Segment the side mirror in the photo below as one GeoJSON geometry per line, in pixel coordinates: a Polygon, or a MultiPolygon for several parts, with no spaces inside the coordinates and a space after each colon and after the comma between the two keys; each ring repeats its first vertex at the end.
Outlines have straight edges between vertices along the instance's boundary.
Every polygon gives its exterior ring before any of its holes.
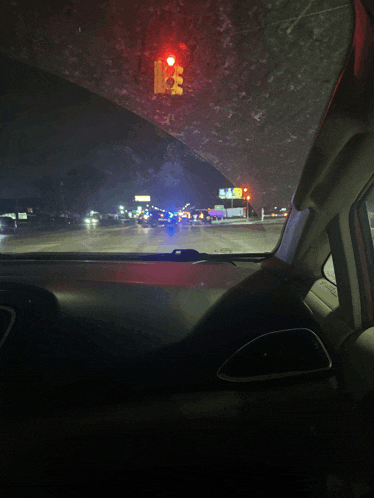
{"type": "Polygon", "coordinates": [[[233,382],[248,382],[277,379],[327,371],[332,368],[332,361],[322,342],[314,332],[308,329],[301,328],[277,331],[265,334],[251,341],[235,352],[218,370],[217,376],[221,379],[233,382]]]}

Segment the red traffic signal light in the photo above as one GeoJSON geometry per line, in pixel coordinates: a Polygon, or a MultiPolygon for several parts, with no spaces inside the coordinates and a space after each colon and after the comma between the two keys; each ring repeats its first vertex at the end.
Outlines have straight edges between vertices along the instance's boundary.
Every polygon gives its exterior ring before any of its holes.
{"type": "MultiPolygon", "coordinates": [[[[163,50],[155,62],[154,73],[154,93],[157,94],[159,93],[173,95],[183,95],[183,89],[181,86],[183,82],[182,74],[184,69],[181,65],[183,58],[177,48],[170,47],[163,50]]],[[[184,44],[180,44],[180,50],[186,50],[187,48],[184,44]]]]}
{"type": "Polygon", "coordinates": [[[167,86],[171,89],[175,84],[175,82],[174,75],[175,71],[174,67],[170,66],[169,65],[166,69],[166,70],[168,76],[166,80],[166,82],[167,86]]]}
{"type": "Polygon", "coordinates": [[[248,201],[250,200],[249,189],[248,187],[243,187],[242,190],[242,199],[248,201]]]}
{"type": "Polygon", "coordinates": [[[174,74],[175,72],[175,67],[173,67],[175,63],[175,57],[172,55],[168,55],[166,59],[166,71],[168,76],[166,80],[166,82],[167,86],[171,89],[175,84],[174,74]]]}

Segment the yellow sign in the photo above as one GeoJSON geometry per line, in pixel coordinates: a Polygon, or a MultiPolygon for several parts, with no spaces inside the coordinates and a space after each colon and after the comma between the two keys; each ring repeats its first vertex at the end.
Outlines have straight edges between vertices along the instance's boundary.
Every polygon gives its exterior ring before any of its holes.
{"type": "Polygon", "coordinates": [[[233,198],[241,198],[242,196],[242,189],[240,188],[233,188],[233,198]]]}
{"type": "Polygon", "coordinates": [[[135,198],[135,202],[150,202],[150,196],[144,195],[136,195],[135,198]]]}

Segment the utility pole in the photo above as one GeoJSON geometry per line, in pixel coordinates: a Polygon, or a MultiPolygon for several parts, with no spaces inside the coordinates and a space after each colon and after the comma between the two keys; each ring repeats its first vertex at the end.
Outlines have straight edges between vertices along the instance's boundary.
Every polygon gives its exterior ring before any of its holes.
{"type": "Polygon", "coordinates": [[[61,199],[62,205],[63,215],[65,215],[65,201],[63,189],[64,185],[64,182],[62,181],[60,181],[60,185],[61,199]]]}
{"type": "Polygon", "coordinates": [[[250,198],[249,191],[248,187],[243,187],[242,192],[242,199],[246,201],[246,220],[249,221],[249,202],[250,198]]]}

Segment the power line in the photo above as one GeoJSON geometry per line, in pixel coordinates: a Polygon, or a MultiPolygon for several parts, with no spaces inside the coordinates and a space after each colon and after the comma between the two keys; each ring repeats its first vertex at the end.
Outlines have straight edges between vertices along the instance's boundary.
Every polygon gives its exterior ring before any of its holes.
{"type": "MultiPolygon", "coordinates": [[[[327,9],[325,9],[321,11],[313,12],[315,13],[306,14],[302,17],[307,17],[317,15],[323,13],[328,12],[346,7],[351,6],[351,4],[349,3],[343,5],[327,9]]],[[[292,18],[284,19],[283,20],[272,23],[264,24],[263,27],[266,26],[271,26],[280,24],[285,23],[291,21],[296,21],[300,19],[301,15],[292,18]]],[[[244,30],[240,31],[235,34],[241,34],[252,30],[253,28],[244,30]]]]}
{"type": "Polygon", "coordinates": [[[314,0],[310,0],[309,3],[304,9],[294,22],[287,30],[287,34],[290,34],[293,28],[299,21],[299,20],[307,15],[306,13],[312,5],[312,4],[314,0]]]}

